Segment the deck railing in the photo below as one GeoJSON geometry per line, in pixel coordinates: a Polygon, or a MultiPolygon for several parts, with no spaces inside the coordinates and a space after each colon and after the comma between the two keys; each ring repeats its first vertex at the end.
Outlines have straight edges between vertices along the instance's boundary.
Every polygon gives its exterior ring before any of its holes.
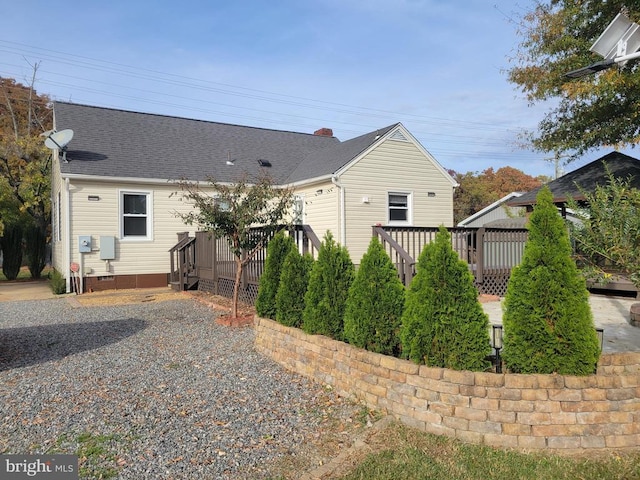
{"type": "Polygon", "coordinates": [[[188,232],[178,233],[178,243],[169,250],[170,256],[170,266],[169,283],[175,289],[181,291],[188,289],[193,284],[190,282],[195,282],[196,262],[196,238],[188,236],[188,232]]]}
{"type": "MultiPolygon", "coordinates": [[[[520,263],[528,233],[527,229],[469,228],[452,227],[448,229],[451,235],[452,247],[461,259],[468,263],[480,293],[504,296],[511,270],[520,263]]],[[[195,286],[194,280],[199,282],[198,288],[218,295],[231,296],[235,280],[236,267],[235,258],[226,239],[217,237],[209,232],[198,232],[195,237],[184,236],[171,250],[171,282],[178,282],[182,289],[195,286]]],[[[415,273],[417,260],[425,245],[433,241],[438,231],[438,227],[417,227],[373,226],[372,235],[378,237],[398,270],[398,274],[405,285],[409,285],[415,273]]],[[[259,281],[263,271],[266,254],[266,243],[243,269],[240,294],[243,301],[253,303],[257,295],[259,281]]],[[[294,238],[300,253],[310,253],[315,259],[320,248],[320,241],[308,224],[287,227],[288,234],[294,238]]],[[[260,234],[259,229],[255,229],[256,235],[260,234]]]]}
{"type": "MultiPolygon", "coordinates": [[[[235,282],[236,266],[235,257],[226,238],[222,237],[215,237],[211,232],[196,232],[196,273],[199,279],[199,289],[218,295],[231,296],[235,282]]],[[[267,241],[243,269],[240,292],[241,299],[246,302],[253,303],[256,297],[260,278],[263,272],[266,254],[267,241]]],[[[316,257],[320,246],[320,241],[308,225],[282,226],[294,240],[301,254],[308,253],[316,257]]],[[[259,227],[253,230],[255,235],[260,235],[261,231],[259,227]]],[[[248,252],[244,252],[245,257],[248,252]]]]}
{"type": "MultiPolygon", "coordinates": [[[[451,236],[452,247],[461,259],[468,263],[474,275],[476,285],[481,293],[504,295],[511,270],[520,263],[528,233],[527,229],[471,228],[452,227],[447,229],[451,236]]],[[[393,261],[404,284],[408,286],[415,273],[415,264],[425,245],[433,241],[438,231],[438,227],[373,226],[373,235],[378,237],[393,261]]]]}

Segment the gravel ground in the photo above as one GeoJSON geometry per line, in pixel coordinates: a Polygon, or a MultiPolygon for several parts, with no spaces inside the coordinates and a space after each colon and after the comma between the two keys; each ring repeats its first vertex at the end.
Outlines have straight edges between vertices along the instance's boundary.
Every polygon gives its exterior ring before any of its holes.
{"type": "Polygon", "coordinates": [[[253,328],[236,329],[215,325],[213,311],[191,299],[144,304],[95,307],[75,307],[64,299],[49,300],[0,303],[0,426],[0,453],[80,453],[82,478],[114,477],[125,479],[220,479],[268,478],[270,465],[280,456],[294,454],[309,440],[317,437],[327,419],[339,416],[344,419],[356,414],[356,406],[318,385],[289,373],[253,350],[253,328]]]}

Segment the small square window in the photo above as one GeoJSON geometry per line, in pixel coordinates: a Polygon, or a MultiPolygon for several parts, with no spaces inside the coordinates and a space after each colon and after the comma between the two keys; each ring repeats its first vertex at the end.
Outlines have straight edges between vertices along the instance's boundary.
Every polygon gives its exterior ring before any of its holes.
{"type": "Polygon", "coordinates": [[[410,194],[404,193],[388,193],[388,209],[389,223],[401,223],[406,224],[410,222],[410,194]]]}

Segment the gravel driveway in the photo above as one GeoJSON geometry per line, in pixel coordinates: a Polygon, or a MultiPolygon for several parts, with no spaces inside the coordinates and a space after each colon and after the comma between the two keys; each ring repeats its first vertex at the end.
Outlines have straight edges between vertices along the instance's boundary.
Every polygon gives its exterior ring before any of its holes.
{"type": "Polygon", "coordinates": [[[188,479],[267,478],[268,462],[286,453],[295,453],[302,443],[318,435],[329,404],[341,415],[351,415],[355,407],[316,384],[289,373],[253,350],[254,333],[252,328],[231,329],[214,324],[214,311],[190,299],[154,303],[99,307],[75,307],[64,299],[0,303],[0,443],[0,452],[21,454],[49,452],[88,454],[82,478],[96,478],[101,474],[124,479],[188,479]]]}

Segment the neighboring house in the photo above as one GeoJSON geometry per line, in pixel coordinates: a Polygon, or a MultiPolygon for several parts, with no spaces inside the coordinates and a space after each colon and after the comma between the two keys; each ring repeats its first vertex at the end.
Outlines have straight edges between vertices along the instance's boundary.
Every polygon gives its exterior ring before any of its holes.
{"type": "MultiPolygon", "coordinates": [[[[586,199],[583,192],[594,192],[597,185],[606,185],[608,181],[607,169],[615,178],[630,179],[631,187],[640,188],[640,160],[618,152],[612,152],[584,166],[566,174],[552,181],[547,184],[553,195],[554,202],[558,207],[563,217],[575,223],[579,223],[580,219],[567,206],[568,199],[573,198],[578,204],[583,203],[586,199]]],[[[604,285],[588,281],[589,288],[600,288],[607,290],[634,292],[638,295],[640,294],[631,282],[620,276],[604,285]]],[[[540,187],[508,202],[512,207],[525,207],[529,211],[533,210],[540,187]]]]}
{"type": "Polygon", "coordinates": [[[170,265],[169,249],[178,242],[177,233],[189,230],[175,213],[188,211],[191,206],[180,201],[175,180],[234,182],[245,172],[252,176],[267,171],[277,184],[293,186],[295,190],[298,222],[309,225],[321,239],[328,229],[340,243],[347,246],[354,262],[358,263],[366,250],[375,224],[407,226],[453,224],[453,190],[457,183],[400,122],[341,143],[329,129],[321,129],[312,134],[273,130],[59,102],[54,102],[54,125],[56,130],[71,129],[75,132],[65,155],[54,155],[52,186],[52,220],[53,266],[69,279],[71,263],[77,263],[87,289],[122,288],[166,286],[170,265]]]}
{"type": "MultiPolygon", "coordinates": [[[[572,198],[579,203],[586,199],[582,191],[593,192],[597,185],[606,185],[608,181],[605,165],[615,178],[631,178],[631,185],[636,188],[640,188],[640,160],[618,152],[612,152],[592,162],[562,176],[546,184],[552,192],[554,202],[561,210],[563,216],[567,217],[566,206],[568,198],[572,198]]],[[[524,207],[531,211],[536,202],[536,198],[541,186],[516,198],[509,200],[506,204],[512,207],[524,207]]]]}
{"type": "Polygon", "coordinates": [[[501,225],[499,228],[510,228],[508,227],[502,227],[502,225],[508,225],[512,228],[523,228],[524,225],[523,220],[525,211],[524,207],[510,207],[505,204],[510,200],[516,198],[524,194],[521,192],[512,192],[463,220],[458,223],[457,227],[466,227],[470,228],[487,226],[491,222],[498,222],[490,226],[501,225]]]}

